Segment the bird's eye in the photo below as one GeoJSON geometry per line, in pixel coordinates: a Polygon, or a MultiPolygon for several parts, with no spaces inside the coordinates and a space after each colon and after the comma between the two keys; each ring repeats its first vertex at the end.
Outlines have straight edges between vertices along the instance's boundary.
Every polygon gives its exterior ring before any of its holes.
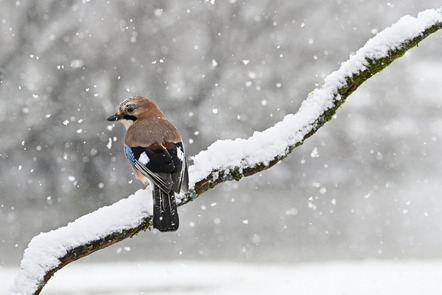
{"type": "Polygon", "coordinates": [[[134,112],[135,108],[136,107],[131,106],[127,106],[126,108],[126,112],[129,113],[130,113],[134,112]]]}

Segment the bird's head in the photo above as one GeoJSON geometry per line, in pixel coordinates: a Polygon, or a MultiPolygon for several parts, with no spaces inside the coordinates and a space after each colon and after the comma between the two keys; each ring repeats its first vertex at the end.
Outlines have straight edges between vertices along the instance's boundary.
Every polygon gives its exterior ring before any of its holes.
{"type": "Polygon", "coordinates": [[[137,120],[150,115],[154,114],[154,115],[163,117],[164,115],[153,102],[148,99],[141,96],[133,96],[121,102],[116,113],[108,118],[107,120],[112,122],[117,121],[122,123],[126,128],[126,130],[137,120]]]}

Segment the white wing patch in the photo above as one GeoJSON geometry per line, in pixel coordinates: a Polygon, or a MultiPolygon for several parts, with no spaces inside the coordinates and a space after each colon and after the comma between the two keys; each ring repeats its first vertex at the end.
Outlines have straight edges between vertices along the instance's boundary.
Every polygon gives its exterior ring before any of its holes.
{"type": "Polygon", "coordinates": [[[177,156],[180,160],[180,161],[184,162],[185,156],[181,149],[179,148],[177,148],[177,156]]]}
{"type": "Polygon", "coordinates": [[[147,165],[150,161],[149,157],[147,156],[146,152],[142,152],[144,153],[141,153],[139,158],[138,161],[144,165],[147,165]]]}

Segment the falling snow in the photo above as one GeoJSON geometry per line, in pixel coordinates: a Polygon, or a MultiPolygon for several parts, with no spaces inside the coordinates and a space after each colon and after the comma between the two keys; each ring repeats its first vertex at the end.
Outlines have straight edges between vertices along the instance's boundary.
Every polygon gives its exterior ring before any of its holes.
{"type": "MultiPolygon", "coordinates": [[[[60,203],[67,208],[74,203],[105,204],[108,191],[124,187],[126,196],[137,188],[130,177],[130,167],[122,167],[121,136],[110,138],[107,131],[123,132],[118,126],[104,124],[105,116],[113,113],[116,97],[144,91],[169,108],[169,113],[183,123],[183,134],[192,135],[187,141],[195,150],[210,145],[207,149],[191,157],[190,178],[191,186],[215,171],[228,171],[267,163],[287,153],[287,147],[299,143],[312,129],[312,122],[332,105],[332,93],[345,82],[346,77],[365,68],[369,59],[384,56],[405,38],[413,37],[421,30],[441,20],[440,12],[428,9],[417,17],[405,16],[396,24],[373,37],[335,72],[325,77],[323,70],[335,63],[336,52],[351,50],[339,38],[339,46],[323,45],[323,37],[308,31],[316,28],[308,17],[291,16],[290,22],[284,22],[281,10],[268,11],[231,0],[225,3],[208,0],[199,4],[212,13],[232,9],[230,26],[240,25],[240,30],[227,29],[213,16],[208,27],[199,27],[202,16],[196,6],[186,6],[178,18],[172,8],[149,7],[149,18],[145,10],[135,11],[129,5],[125,9],[135,14],[106,15],[112,4],[84,0],[60,11],[75,14],[79,18],[57,18],[51,7],[34,8],[17,1],[0,18],[5,45],[4,66],[10,73],[1,77],[2,91],[15,90],[20,95],[3,95],[17,102],[0,109],[2,124],[8,124],[6,136],[2,136],[1,165],[14,182],[0,180],[0,189],[15,199],[9,205],[0,204],[0,213],[9,232],[21,233],[17,226],[20,217],[31,212],[30,217],[37,224],[47,224],[46,212],[56,211],[54,204],[60,203]],[[312,77],[324,77],[325,84],[318,86],[302,104],[298,112],[292,115],[304,90],[299,85],[312,69],[301,65],[307,63],[327,65],[314,70],[312,77]],[[45,207],[44,214],[20,206],[27,194],[25,188],[32,192],[31,203],[45,207]],[[278,121],[273,127],[261,132],[257,131],[248,139],[221,140],[209,145],[213,138],[232,138],[244,136],[244,130],[262,130],[278,121]],[[262,40],[242,34],[247,31],[274,30],[262,40]],[[93,197],[84,200],[76,197],[90,192],[93,197]],[[288,57],[292,55],[304,56],[295,63],[288,57]],[[163,28],[174,27],[173,34],[164,34],[163,28]],[[53,185],[58,195],[43,190],[53,185]],[[207,41],[207,32],[216,32],[210,38],[216,46],[207,41]],[[286,69],[286,72],[272,72],[271,68],[286,69]],[[85,179],[97,173],[95,182],[85,179]],[[19,22],[20,18],[29,21],[24,27],[19,22]],[[252,46],[255,53],[243,49],[252,46]],[[233,121],[229,128],[223,122],[233,121]],[[147,17],[135,18],[136,13],[147,17]],[[195,67],[199,61],[205,66],[195,67]],[[99,5],[110,5],[108,10],[99,5]]],[[[348,244],[339,244],[340,250],[364,259],[363,250],[382,258],[389,252],[387,246],[388,232],[405,230],[407,223],[393,229],[394,220],[389,217],[395,213],[404,217],[419,215],[425,223],[438,214],[437,206],[423,207],[425,202],[405,201],[397,196],[381,199],[378,192],[391,192],[399,182],[416,183],[423,187],[438,186],[427,176],[405,177],[389,172],[401,170],[387,160],[407,153],[407,141],[417,137],[424,143],[417,153],[425,160],[428,146],[438,142],[442,123],[436,120],[424,128],[418,124],[388,121],[403,109],[402,100],[395,113],[374,119],[360,110],[367,103],[363,96],[347,114],[352,125],[335,137],[341,147],[355,143],[355,137],[368,137],[367,118],[382,121],[375,133],[394,130],[401,132],[406,140],[395,143],[400,149],[384,148],[382,139],[371,141],[351,158],[367,176],[371,172],[360,154],[368,154],[378,166],[387,171],[376,184],[361,186],[364,179],[352,176],[355,168],[337,167],[320,162],[328,152],[316,141],[295,161],[296,167],[280,167],[275,177],[257,176],[256,184],[250,180],[249,195],[228,194],[236,188],[234,183],[221,188],[228,201],[215,197],[193,209],[200,213],[183,222],[187,229],[215,228],[216,233],[230,221],[245,234],[240,238],[215,234],[213,249],[203,248],[202,235],[197,235],[195,255],[210,259],[212,250],[223,251],[223,238],[233,245],[237,255],[248,261],[259,255],[258,247],[272,238],[255,230],[260,227],[272,232],[288,232],[301,224],[313,239],[323,239],[326,243],[350,235],[348,244]],[[334,220],[321,229],[313,217],[339,211],[350,212],[354,218],[343,227],[333,227],[334,220]],[[351,197],[361,205],[346,204],[339,187],[354,181],[359,193],[351,197]],[[348,230],[355,222],[376,232],[375,246],[364,244],[363,232],[348,230]],[[263,199],[268,202],[259,208],[272,209],[279,219],[271,224],[252,207],[263,199]],[[276,178],[290,188],[285,192],[260,192],[276,178]],[[396,208],[374,226],[365,220],[386,213],[379,207],[396,208]],[[314,170],[328,174],[327,178],[311,182],[314,170]],[[277,206],[282,197],[303,201],[277,206]],[[227,202],[233,208],[229,216],[220,214],[227,202]]],[[[60,264],[59,260],[67,251],[113,232],[135,227],[149,214],[152,206],[149,189],[138,191],[126,199],[82,217],[62,228],[38,235],[31,240],[24,254],[19,273],[12,287],[12,294],[29,294],[37,288],[46,272],[60,264]]],[[[440,86],[440,72],[431,68],[437,63],[430,60],[420,70],[406,72],[420,86],[429,81],[440,86]]],[[[330,278],[330,284],[317,284],[318,278],[307,280],[306,290],[338,285],[340,271],[347,268],[339,265],[322,278],[330,278]]],[[[331,26],[338,40],[337,26],[353,26],[357,34],[347,38],[363,40],[362,28],[349,18],[331,26]]],[[[184,235],[180,234],[175,237],[153,236],[176,246],[174,254],[184,257],[188,248],[176,242],[184,235]]],[[[399,287],[412,285],[419,291],[432,283],[416,285],[410,280],[399,280],[393,293],[407,294],[411,289],[399,287]]],[[[420,249],[422,240],[401,238],[402,257],[408,249],[420,249]]],[[[395,13],[394,4],[378,5],[377,17],[395,13]]],[[[369,22],[361,15],[365,32],[378,33],[377,22],[369,22]]],[[[23,245],[8,237],[0,242],[18,251],[23,245]]],[[[137,247],[124,246],[113,250],[117,254],[122,255],[137,251],[137,247]]],[[[324,269],[322,265],[293,272],[297,277],[313,269],[315,274],[324,269]]],[[[237,275],[252,273],[265,281],[271,278],[240,267],[237,275]]],[[[372,284],[363,290],[364,274],[356,291],[380,291],[372,284]]],[[[371,275],[380,273],[384,265],[367,266],[371,275]]],[[[340,19],[351,6],[340,1],[340,19]]],[[[389,111],[387,99],[380,99],[379,109],[389,111]]],[[[425,104],[438,102],[437,88],[425,104]]],[[[276,285],[282,293],[287,280],[281,279],[276,285]]],[[[296,252],[300,249],[290,245],[284,255],[296,252]]],[[[144,255],[156,255],[160,250],[152,248],[144,255]]],[[[304,235],[289,240],[300,244],[304,235]]],[[[389,282],[404,274],[393,266],[397,274],[389,282]]],[[[355,284],[345,284],[350,295],[355,284]]],[[[235,280],[241,284],[247,284],[247,280],[235,280]]],[[[226,273],[231,271],[233,265],[228,265],[226,273]]],[[[202,290],[214,289],[212,284],[202,290]]],[[[183,269],[183,264],[173,269],[183,269]]]]}

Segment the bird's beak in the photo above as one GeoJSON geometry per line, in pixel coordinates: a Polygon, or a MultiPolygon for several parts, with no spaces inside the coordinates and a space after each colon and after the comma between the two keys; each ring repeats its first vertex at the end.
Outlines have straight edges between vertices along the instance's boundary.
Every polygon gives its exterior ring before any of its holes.
{"type": "Polygon", "coordinates": [[[107,118],[107,121],[117,121],[121,119],[122,118],[121,115],[119,115],[115,114],[107,118]]]}

